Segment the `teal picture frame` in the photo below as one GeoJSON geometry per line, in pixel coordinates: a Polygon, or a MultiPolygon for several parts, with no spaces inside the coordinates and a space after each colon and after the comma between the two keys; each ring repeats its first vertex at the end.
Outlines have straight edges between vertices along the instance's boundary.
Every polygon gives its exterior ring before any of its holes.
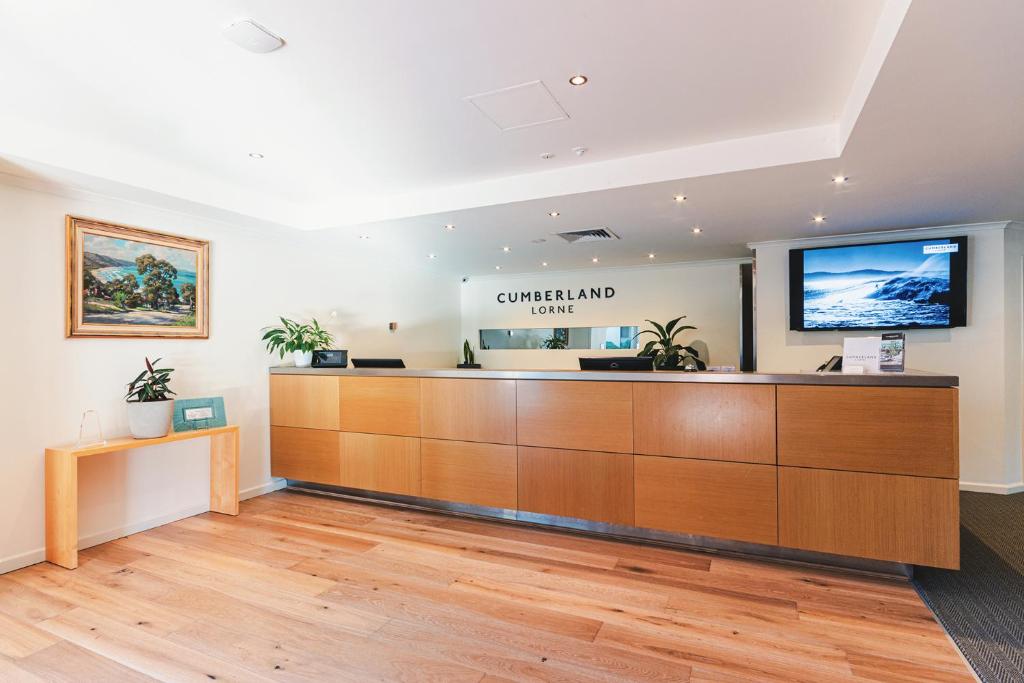
{"type": "Polygon", "coordinates": [[[173,419],[173,432],[181,432],[199,430],[226,426],[227,422],[223,397],[201,398],[180,399],[174,400],[173,419]]]}

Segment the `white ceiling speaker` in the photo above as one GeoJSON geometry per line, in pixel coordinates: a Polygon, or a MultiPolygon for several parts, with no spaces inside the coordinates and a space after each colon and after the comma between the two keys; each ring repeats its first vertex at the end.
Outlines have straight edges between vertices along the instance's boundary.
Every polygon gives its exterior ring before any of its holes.
{"type": "Polygon", "coordinates": [[[278,49],[284,45],[284,40],[250,19],[245,19],[236,22],[224,29],[223,36],[230,41],[242,48],[255,53],[268,53],[278,49]]]}

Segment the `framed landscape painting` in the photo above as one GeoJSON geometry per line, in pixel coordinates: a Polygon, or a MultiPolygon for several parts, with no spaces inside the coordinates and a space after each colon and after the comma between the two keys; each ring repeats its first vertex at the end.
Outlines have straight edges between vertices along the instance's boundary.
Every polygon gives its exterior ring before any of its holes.
{"type": "Polygon", "coordinates": [[[66,337],[147,337],[208,338],[209,330],[209,242],[68,215],[66,219],[66,253],[67,299],[66,337]]]}

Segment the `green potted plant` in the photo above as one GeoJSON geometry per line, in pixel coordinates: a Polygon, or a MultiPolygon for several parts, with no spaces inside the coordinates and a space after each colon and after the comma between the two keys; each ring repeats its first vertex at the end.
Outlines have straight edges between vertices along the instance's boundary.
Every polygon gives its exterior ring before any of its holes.
{"type": "Polygon", "coordinates": [[[161,359],[150,362],[147,357],[145,361],[146,368],[131,382],[127,385],[128,389],[126,396],[129,430],[133,437],[138,439],[166,437],[170,429],[174,401],[168,397],[175,394],[168,386],[169,381],[173,368],[156,368],[161,359]]]}
{"type": "Polygon", "coordinates": [[[457,367],[461,369],[478,369],[482,366],[475,362],[475,354],[468,340],[469,339],[464,340],[463,349],[462,348],[464,362],[457,364],[457,367]]]}
{"type": "Polygon", "coordinates": [[[653,357],[656,369],[684,369],[706,370],[706,364],[699,358],[696,350],[690,346],[686,346],[676,343],[675,338],[682,332],[686,330],[697,330],[694,326],[677,324],[687,316],[681,316],[662,325],[650,320],[646,320],[653,328],[640,331],[634,338],[638,338],[644,334],[652,334],[656,338],[648,341],[637,356],[653,357]]]}
{"type": "Polygon", "coordinates": [[[553,334],[542,342],[542,348],[550,350],[563,350],[568,348],[568,342],[567,337],[568,333],[568,329],[564,328],[558,328],[553,330],[553,334]]]}
{"type": "Polygon", "coordinates": [[[286,352],[292,352],[295,367],[309,367],[312,362],[313,351],[329,348],[334,340],[333,335],[321,327],[316,319],[312,319],[310,323],[300,323],[281,317],[281,327],[264,328],[265,333],[262,338],[269,353],[279,353],[280,358],[284,359],[286,352]]]}

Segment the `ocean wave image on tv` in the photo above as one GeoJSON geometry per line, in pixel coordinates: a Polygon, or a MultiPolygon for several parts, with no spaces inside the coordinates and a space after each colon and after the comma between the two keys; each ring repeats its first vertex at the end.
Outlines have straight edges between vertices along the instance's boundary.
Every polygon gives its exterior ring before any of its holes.
{"type": "Polygon", "coordinates": [[[950,324],[950,253],[931,253],[926,247],[933,245],[951,245],[948,240],[925,241],[842,247],[804,251],[804,327],[808,329],[942,326],[950,324]]]}

